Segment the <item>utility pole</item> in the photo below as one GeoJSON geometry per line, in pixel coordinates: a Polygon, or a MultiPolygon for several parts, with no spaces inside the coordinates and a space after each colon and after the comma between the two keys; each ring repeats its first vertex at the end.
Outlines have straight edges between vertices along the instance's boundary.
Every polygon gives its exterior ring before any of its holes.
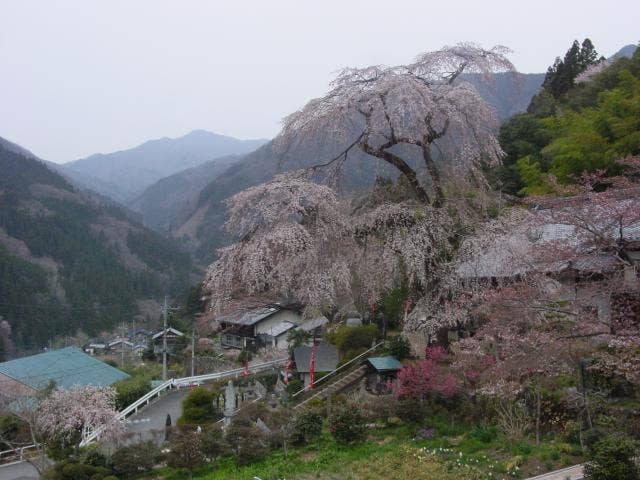
{"type": "Polygon", "coordinates": [[[167,326],[168,308],[166,294],[164,298],[163,317],[164,321],[163,322],[163,348],[162,352],[163,356],[163,370],[162,377],[165,382],[167,379],[167,344],[166,340],[167,326]]]}
{"type": "Polygon", "coordinates": [[[122,325],[122,327],[123,331],[121,345],[121,368],[124,364],[124,350],[125,346],[126,336],[125,322],[123,320],[122,325]]]}
{"type": "Polygon", "coordinates": [[[169,310],[177,310],[180,308],[176,307],[172,308],[168,306],[168,298],[165,294],[164,300],[164,304],[162,308],[163,316],[163,346],[162,350],[163,358],[163,374],[162,376],[163,380],[167,380],[167,339],[166,339],[168,324],[168,314],[169,310]]]}
{"type": "Polygon", "coordinates": [[[195,344],[196,346],[195,327],[192,331],[192,339],[191,360],[191,377],[195,376],[195,344]]]}

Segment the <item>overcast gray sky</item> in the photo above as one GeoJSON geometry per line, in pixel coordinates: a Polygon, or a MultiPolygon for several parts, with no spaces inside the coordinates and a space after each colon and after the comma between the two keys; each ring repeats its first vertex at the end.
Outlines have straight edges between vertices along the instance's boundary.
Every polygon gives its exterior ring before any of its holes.
{"type": "Polygon", "coordinates": [[[405,63],[418,53],[468,39],[489,47],[501,43],[514,50],[512,59],[521,72],[543,72],[556,56],[564,53],[573,39],[590,36],[599,52],[609,56],[625,44],[638,42],[639,0],[602,1],[582,0],[460,0],[456,1],[410,0],[264,0],[190,1],[134,0],[113,1],[0,0],[0,135],[16,142],[43,158],[62,163],[91,154],[129,148],[152,138],[180,136],[194,129],[205,129],[241,138],[272,137],[278,132],[281,118],[327,90],[332,72],[344,66],[405,63]]]}

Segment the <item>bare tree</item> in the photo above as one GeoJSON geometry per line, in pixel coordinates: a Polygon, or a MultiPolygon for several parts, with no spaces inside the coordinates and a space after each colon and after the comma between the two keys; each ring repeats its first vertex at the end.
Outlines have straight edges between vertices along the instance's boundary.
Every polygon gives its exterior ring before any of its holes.
{"type": "Polygon", "coordinates": [[[2,391],[0,395],[0,414],[11,417],[17,421],[18,429],[24,433],[16,438],[13,432],[0,429],[0,441],[18,453],[20,457],[29,463],[41,474],[48,468],[49,464],[46,458],[46,454],[43,442],[43,437],[39,421],[38,396],[28,393],[18,384],[6,382],[2,387],[2,391]],[[27,447],[33,448],[34,452],[27,450],[23,456],[21,452],[27,447]]]}
{"type": "Polygon", "coordinates": [[[337,167],[346,160],[350,151],[355,148],[392,165],[406,178],[420,201],[438,206],[443,202],[442,178],[442,164],[465,176],[476,171],[482,160],[490,164],[499,161],[502,151],[496,138],[497,122],[494,113],[471,84],[459,77],[464,73],[480,74],[487,78],[494,72],[515,72],[515,68],[506,57],[509,49],[499,46],[486,50],[472,43],[461,43],[435,51],[421,54],[410,65],[390,66],[371,66],[363,68],[344,68],[331,85],[331,90],[324,97],[312,100],[303,108],[285,118],[282,132],[276,140],[276,146],[285,152],[292,144],[316,135],[318,130],[324,130],[343,140],[346,146],[340,154],[315,168],[331,166],[337,167]],[[420,148],[433,193],[429,194],[418,178],[418,172],[394,147],[399,145],[410,145],[420,148]],[[436,162],[436,155],[440,156],[442,162],[436,162]]]}

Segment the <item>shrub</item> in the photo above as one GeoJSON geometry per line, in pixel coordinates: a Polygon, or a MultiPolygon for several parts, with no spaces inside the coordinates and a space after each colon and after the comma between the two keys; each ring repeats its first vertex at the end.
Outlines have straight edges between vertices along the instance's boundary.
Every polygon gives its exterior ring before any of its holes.
{"type": "Polygon", "coordinates": [[[46,447],[46,452],[48,457],[54,460],[59,461],[65,460],[74,454],[76,447],[81,442],[81,433],[77,431],[68,436],[54,436],[47,438],[46,447]]]}
{"type": "MultiPolygon", "coordinates": [[[[20,428],[20,421],[15,417],[11,415],[0,415],[0,432],[2,433],[2,437],[9,440],[13,440],[17,435],[20,428]]],[[[5,449],[10,449],[11,447],[7,444],[0,441],[0,448],[5,449]]]]}
{"type": "Polygon", "coordinates": [[[82,462],[86,464],[98,467],[106,467],[108,462],[107,457],[103,453],[99,451],[97,445],[91,445],[84,448],[82,452],[82,462]]]}
{"type": "Polygon", "coordinates": [[[106,467],[98,467],[77,462],[73,460],[68,459],[57,463],[52,469],[51,469],[44,474],[42,478],[45,480],[102,480],[111,473],[106,467]]]}
{"type": "Polygon", "coordinates": [[[382,396],[372,395],[374,396],[365,397],[360,403],[360,410],[367,422],[385,421],[383,422],[388,423],[389,419],[396,416],[397,408],[397,399],[392,396],[382,396]]]}
{"type": "Polygon", "coordinates": [[[398,380],[394,385],[393,389],[395,394],[399,397],[411,397],[419,399],[430,397],[450,398],[454,396],[459,389],[458,380],[442,364],[445,354],[443,347],[428,347],[426,358],[405,365],[398,373],[398,380]]]}
{"type": "Polygon", "coordinates": [[[399,360],[402,360],[410,356],[411,352],[411,346],[408,340],[402,335],[397,336],[393,337],[387,342],[386,349],[388,354],[395,357],[399,360]]]}
{"type": "Polygon", "coordinates": [[[268,391],[272,391],[274,388],[278,380],[278,373],[268,373],[266,374],[262,374],[254,378],[261,383],[266,387],[268,391]]]}
{"type": "Polygon", "coordinates": [[[436,437],[436,432],[434,428],[426,427],[422,427],[416,434],[415,439],[421,440],[432,439],[436,437]]]}
{"type": "Polygon", "coordinates": [[[126,478],[151,471],[159,456],[159,449],[151,442],[144,442],[144,443],[122,447],[111,456],[111,461],[114,472],[118,475],[126,478]]]}
{"type": "Polygon", "coordinates": [[[226,440],[230,446],[232,451],[236,457],[238,463],[241,465],[247,464],[264,456],[267,452],[267,442],[262,431],[255,426],[251,421],[246,418],[239,418],[233,420],[226,434],[226,440]]]}
{"type": "Polygon", "coordinates": [[[292,434],[292,442],[301,444],[309,442],[319,437],[322,433],[323,417],[319,410],[315,409],[306,409],[301,411],[295,416],[292,434]]]}
{"type": "Polygon", "coordinates": [[[366,428],[363,417],[358,408],[354,405],[346,404],[335,409],[329,416],[329,430],[336,440],[341,443],[355,443],[364,439],[366,428]]]}
{"type": "Polygon", "coordinates": [[[191,429],[180,429],[171,437],[170,450],[167,456],[167,465],[174,468],[184,468],[190,470],[195,469],[203,465],[205,461],[204,445],[204,434],[195,431],[191,429]]]}
{"type": "Polygon", "coordinates": [[[252,354],[250,351],[246,350],[242,350],[238,355],[237,359],[238,363],[243,364],[252,360],[252,354]]]}
{"type": "Polygon", "coordinates": [[[378,338],[379,334],[377,326],[373,325],[365,325],[352,327],[344,325],[337,329],[328,336],[330,341],[335,345],[343,356],[350,352],[353,356],[353,352],[362,351],[370,348],[373,342],[378,338]]]}
{"type": "Polygon", "coordinates": [[[588,455],[588,461],[585,467],[585,478],[591,480],[636,480],[640,478],[638,468],[634,461],[634,457],[639,444],[621,435],[612,435],[602,439],[594,444],[589,450],[588,455]]]}
{"type": "Polygon", "coordinates": [[[203,453],[209,458],[214,459],[227,453],[229,449],[229,446],[225,440],[222,430],[218,428],[211,428],[203,433],[202,448],[203,453]]]}
{"type": "Polygon", "coordinates": [[[292,353],[295,348],[305,345],[308,343],[311,337],[310,333],[304,330],[300,329],[293,329],[288,333],[287,339],[289,346],[289,352],[292,353]]]}
{"type": "Polygon", "coordinates": [[[295,378],[291,378],[293,379],[290,379],[286,388],[287,394],[292,395],[297,392],[301,390],[304,386],[302,380],[295,378]]]}
{"type": "Polygon", "coordinates": [[[149,380],[143,377],[133,377],[117,382],[114,386],[117,394],[116,399],[116,409],[121,410],[131,404],[151,390],[151,384],[149,380]]]}
{"type": "Polygon", "coordinates": [[[417,399],[410,397],[409,397],[398,400],[396,408],[396,414],[399,418],[408,423],[420,423],[426,415],[426,407],[424,403],[417,399]]]}
{"type": "Polygon", "coordinates": [[[220,412],[217,408],[214,403],[219,395],[218,392],[211,391],[203,387],[197,387],[189,393],[183,402],[183,414],[178,420],[178,425],[193,424],[200,424],[209,422],[220,418],[220,412]]]}
{"type": "Polygon", "coordinates": [[[387,320],[389,327],[394,327],[399,325],[403,314],[405,302],[408,295],[408,290],[406,286],[401,286],[393,289],[382,298],[382,310],[387,320]]]}
{"type": "Polygon", "coordinates": [[[479,426],[474,427],[470,433],[470,437],[478,440],[483,443],[490,443],[496,439],[498,435],[498,431],[495,426],[485,427],[479,426]]]}

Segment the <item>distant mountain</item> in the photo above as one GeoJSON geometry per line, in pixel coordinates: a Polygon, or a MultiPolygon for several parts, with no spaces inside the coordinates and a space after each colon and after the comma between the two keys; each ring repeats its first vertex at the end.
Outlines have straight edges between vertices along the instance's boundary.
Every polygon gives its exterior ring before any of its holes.
{"type": "Polygon", "coordinates": [[[85,186],[122,202],[129,201],[142,193],[144,189],[161,179],[182,170],[200,165],[215,158],[228,155],[240,155],[255,150],[267,140],[241,140],[202,130],[197,130],[178,138],[163,138],[150,141],[131,149],[105,154],[95,154],[86,158],[74,161],[55,168],[67,175],[75,181],[85,186]]]}
{"type": "Polygon", "coordinates": [[[209,183],[235,163],[239,161],[240,157],[232,155],[215,159],[193,168],[187,169],[161,179],[145,189],[143,193],[128,203],[128,207],[135,211],[140,213],[145,224],[157,231],[164,232],[169,232],[178,225],[198,201],[199,192],[209,183]]]}
{"type": "Polygon", "coordinates": [[[30,158],[34,159],[38,159],[38,157],[30,151],[21,146],[2,137],[0,137],[0,147],[17,154],[30,158]]]}
{"type": "Polygon", "coordinates": [[[630,44],[623,47],[617,52],[609,58],[612,59],[616,59],[624,57],[629,58],[631,58],[635,52],[638,47],[637,45],[630,44]]]}
{"type": "MultiPolygon", "coordinates": [[[[224,200],[242,189],[267,181],[276,173],[317,164],[335,156],[340,150],[335,138],[326,132],[318,132],[317,138],[297,145],[283,159],[275,153],[271,142],[248,154],[206,185],[184,210],[183,220],[170,228],[172,235],[181,240],[192,250],[197,261],[205,263],[210,262],[215,256],[216,249],[226,244],[230,240],[221,228],[226,218],[224,200]]],[[[505,119],[514,114],[525,110],[531,98],[538,90],[544,78],[544,74],[527,74],[516,76],[508,74],[498,74],[491,85],[479,87],[480,79],[472,74],[465,78],[478,87],[480,93],[495,109],[500,119],[505,119]]],[[[358,151],[350,154],[348,174],[342,187],[348,190],[356,190],[366,188],[372,184],[376,176],[397,177],[397,172],[387,164],[358,151]]],[[[411,147],[405,153],[411,157],[411,147]]],[[[417,154],[412,161],[420,161],[417,154]]]]}
{"type": "Polygon", "coordinates": [[[472,74],[464,76],[464,79],[472,83],[484,100],[493,106],[500,120],[503,121],[517,113],[526,111],[531,99],[539,91],[546,74],[540,73],[520,74],[516,76],[509,73],[498,73],[493,76],[493,82],[485,82],[479,75],[472,74]]]}
{"type": "Polygon", "coordinates": [[[75,334],[79,329],[91,335],[129,320],[139,312],[138,306],[142,300],[158,298],[164,294],[181,290],[190,284],[194,271],[190,257],[169,240],[133,221],[112,202],[103,202],[98,197],[79,190],[61,175],[51,170],[26,149],[0,139],[0,266],[0,316],[9,321],[13,331],[12,338],[22,348],[41,347],[54,335],[75,334]]]}

